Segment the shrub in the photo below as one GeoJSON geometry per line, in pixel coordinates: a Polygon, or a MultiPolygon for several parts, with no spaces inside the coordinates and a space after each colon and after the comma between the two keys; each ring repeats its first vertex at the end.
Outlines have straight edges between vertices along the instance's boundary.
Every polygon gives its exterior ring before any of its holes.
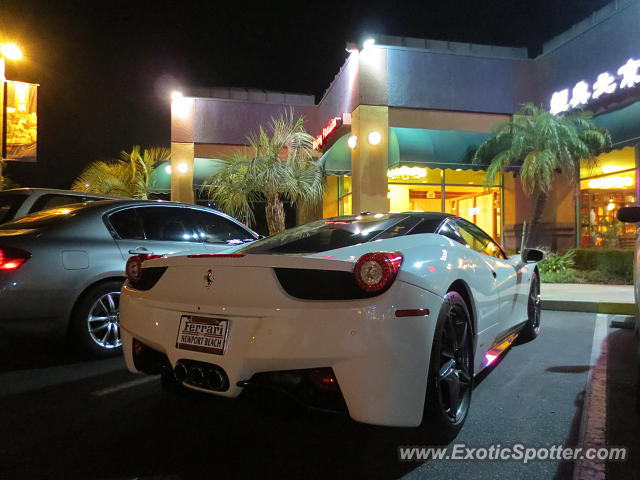
{"type": "Polygon", "coordinates": [[[584,283],[581,278],[577,274],[576,270],[572,268],[568,268],[564,270],[556,272],[548,272],[540,270],[540,280],[544,283],[584,283]]]}
{"type": "Polygon", "coordinates": [[[575,249],[575,253],[574,257],[575,267],[580,270],[587,270],[600,272],[609,276],[619,277],[626,280],[632,279],[633,273],[634,254],[633,250],[613,249],[587,248],[575,249]]]}
{"type": "Polygon", "coordinates": [[[574,266],[574,257],[575,251],[570,250],[561,255],[554,252],[545,252],[545,257],[542,261],[538,263],[538,267],[541,274],[554,273],[560,273],[565,272],[574,266]]]}

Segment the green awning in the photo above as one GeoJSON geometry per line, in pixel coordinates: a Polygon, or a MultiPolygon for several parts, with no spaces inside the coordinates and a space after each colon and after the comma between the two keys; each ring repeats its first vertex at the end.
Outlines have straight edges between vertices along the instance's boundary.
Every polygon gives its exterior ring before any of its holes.
{"type": "Polygon", "coordinates": [[[622,148],[627,146],[634,145],[640,142],[640,101],[615,111],[609,113],[605,113],[594,117],[594,123],[601,128],[606,128],[611,134],[613,144],[615,148],[622,148]]]}
{"type": "MultiPolygon", "coordinates": [[[[472,170],[485,170],[484,166],[471,164],[471,156],[476,149],[490,134],[465,131],[437,130],[391,127],[389,131],[389,152],[388,156],[389,168],[393,168],[404,165],[432,168],[442,168],[472,170]]],[[[332,146],[319,160],[328,175],[338,175],[351,174],[351,150],[348,146],[347,142],[350,135],[346,134],[339,139],[332,146]]]]}
{"type": "Polygon", "coordinates": [[[350,174],[351,170],[351,150],[348,145],[348,139],[351,134],[347,134],[339,138],[322,156],[319,160],[318,163],[323,166],[327,175],[341,175],[350,174]]]}
{"type": "MultiPolygon", "coordinates": [[[[195,188],[200,188],[203,182],[226,166],[224,160],[219,159],[201,158],[194,158],[194,177],[193,184],[195,188]]],[[[163,162],[155,169],[150,179],[150,192],[157,193],[169,192],[171,189],[171,174],[166,171],[171,162],[163,162]]]]}
{"type": "Polygon", "coordinates": [[[486,167],[471,164],[471,157],[476,148],[489,137],[490,134],[465,131],[437,130],[391,127],[389,134],[389,168],[405,165],[433,168],[453,169],[460,168],[467,170],[482,170],[486,167]]]}

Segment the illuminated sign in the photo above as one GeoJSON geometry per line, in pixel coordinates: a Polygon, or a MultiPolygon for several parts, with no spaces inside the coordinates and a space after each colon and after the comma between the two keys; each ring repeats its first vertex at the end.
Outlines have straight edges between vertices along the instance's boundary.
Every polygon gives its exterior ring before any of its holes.
{"type": "Polygon", "coordinates": [[[400,167],[388,170],[387,175],[388,177],[393,179],[402,178],[427,178],[427,168],[415,167],[402,166],[400,167]]]}
{"type": "Polygon", "coordinates": [[[617,76],[614,76],[607,71],[598,75],[594,83],[591,84],[585,81],[580,81],[571,89],[567,88],[553,93],[550,102],[550,113],[557,114],[568,111],[570,108],[574,108],[588,104],[589,102],[614,93],[617,89],[633,88],[640,83],[640,60],[636,60],[631,58],[617,70],[617,76]]]}
{"type": "MultiPolygon", "coordinates": [[[[6,81],[3,105],[6,112],[6,122],[2,131],[2,157],[7,160],[35,161],[37,154],[37,85],[28,83],[12,81],[6,81]]],[[[0,128],[2,122],[0,119],[0,128]]]]}
{"type": "Polygon", "coordinates": [[[606,177],[588,180],[588,188],[593,189],[605,189],[626,188],[633,187],[634,183],[634,178],[630,177],[614,176],[606,177]]]}
{"type": "Polygon", "coordinates": [[[327,125],[323,128],[322,133],[315,138],[312,143],[313,150],[317,150],[323,146],[328,137],[330,137],[342,124],[342,117],[335,117],[329,121],[327,125]]]}

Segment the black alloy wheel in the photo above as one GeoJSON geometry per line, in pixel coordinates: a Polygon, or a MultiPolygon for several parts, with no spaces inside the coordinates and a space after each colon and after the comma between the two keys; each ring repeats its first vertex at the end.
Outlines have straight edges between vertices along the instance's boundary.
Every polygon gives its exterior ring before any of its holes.
{"type": "Polygon", "coordinates": [[[540,292],[540,281],[537,273],[534,273],[532,277],[527,307],[527,321],[519,334],[516,343],[520,344],[528,342],[538,337],[540,330],[541,309],[540,292]]]}
{"type": "Polygon", "coordinates": [[[439,444],[450,442],[458,434],[468,414],[473,386],[473,366],[474,338],[470,314],[467,305],[459,293],[452,291],[445,296],[436,327],[431,356],[430,369],[422,428],[426,431],[432,441],[439,444]]]}

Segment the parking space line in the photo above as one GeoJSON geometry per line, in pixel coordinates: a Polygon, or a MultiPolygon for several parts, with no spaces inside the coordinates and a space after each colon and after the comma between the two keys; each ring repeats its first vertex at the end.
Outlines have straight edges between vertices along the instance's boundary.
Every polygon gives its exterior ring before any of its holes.
{"type": "Polygon", "coordinates": [[[116,385],[92,392],[92,395],[97,396],[102,396],[121,391],[130,388],[134,387],[157,380],[159,377],[157,374],[152,376],[147,376],[117,385],[116,385]]]}
{"type": "MultiPolygon", "coordinates": [[[[606,443],[606,418],[607,410],[606,387],[607,349],[608,324],[613,315],[597,314],[595,324],[590,362],[591,368],[588,374],[585,391],[579,437],[579,446],[584,448],[599,447],[604,447],[606,443]]],[[[606,473],[606,467],[604,461],[583,459],[576,462],[574,469],[573,480],[604,480],[606,473]]]]}

